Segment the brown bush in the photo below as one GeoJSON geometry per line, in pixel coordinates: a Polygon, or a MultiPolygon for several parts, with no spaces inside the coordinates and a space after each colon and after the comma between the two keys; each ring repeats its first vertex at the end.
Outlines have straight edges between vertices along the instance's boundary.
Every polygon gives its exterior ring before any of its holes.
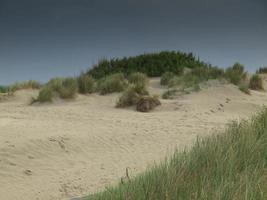
{"type": "Polygon", "coordinates": [[[141,96],[137,103],[136,110],[140,112],[148,112],[158,106],[162,104],[161,103],[158,98],[159,97],[153,96],[154,97],[148,96],[143,96],[142,98],[141,96]]]}

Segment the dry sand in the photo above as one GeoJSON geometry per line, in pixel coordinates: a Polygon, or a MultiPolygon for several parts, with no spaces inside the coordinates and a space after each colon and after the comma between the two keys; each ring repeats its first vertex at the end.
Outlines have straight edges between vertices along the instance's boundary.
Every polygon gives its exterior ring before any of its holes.
{"type": "MultiPolygon", "coordinates": [[[[100,96],[95,94],[88,96],[79,96],[75,101],[65,102],[56,102],[51,104],[28,106],[31,97],[36,95],[38,91],[18,91],[13,98],[0,102],[0,200],[47,200],[68,199],[103,190],[106,186],[117,183],[125,174],[125,170],[128,166],[131,175],[141,172],[154,163],[164,159],[166,155],[170,155],[176,147],[182,149],[191,145],[198,136],[206,136],[217,130],[222,129],[229,120],[247,117],[259,109],[267,100],[267,93],[253,91],[251,96],[240,92],[237,87],[229,84],[221,85],[212,83],[211,86],[197,93],[181,96],[173,100],[162,100],[162,105],[150,113],[140,113],[130,109],[119,109],[113,108],[119,94],[114,94],[106,96],[100,96]]],[[[158,79],[152,79],[150,87],[152,93],[160,94],[167,89],[160,87],[158,79]]]]}

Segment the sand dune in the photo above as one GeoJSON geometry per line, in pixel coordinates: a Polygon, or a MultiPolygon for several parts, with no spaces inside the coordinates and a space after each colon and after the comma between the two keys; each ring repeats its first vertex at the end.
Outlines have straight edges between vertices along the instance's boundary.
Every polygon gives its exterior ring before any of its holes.
{"type": "MultiPolygon", "coordinates": [[[[133,108],[125,109],[118,109],[114,107],[118,94],[103,96],[95,94],[88,96],[78,96],[76,100],[67,102],[59,101],[51,104],[28,106],[30,98],[36,95],[38,91],[25,90],[19,91],[12,98],[0,102],[0,199],[11,200],[29,200],[34,199],[45,200],[66,199],[99,191],[111,184],[116,184],[125,173],[125,168],[129,167],[130,176],[140,172],[150,165],[163,159],[172,153],[176,147],[180,149],[190,146],[198,136],[206,136],[222,129],[229,120],[249,117],[267,101],[267,92],[252,91],[252,95],[247,95],[239,91],[237,87],[229,84],[217,84],[212,83],[200,92],[177,97],[173,100],[162,100],[162,105],[149,113],[138,113],[133,108]]],[[[166,90],[159,85],[159,79],[152,79],[150,85],[151,94],[160,94],[166,90]]]]}

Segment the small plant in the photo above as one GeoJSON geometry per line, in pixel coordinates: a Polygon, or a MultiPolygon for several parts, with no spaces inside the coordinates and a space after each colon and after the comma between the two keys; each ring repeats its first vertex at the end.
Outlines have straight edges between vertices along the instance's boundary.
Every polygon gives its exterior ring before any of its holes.
{"type": "Polygon", "coordinates": [[[243,80],[246,78],[246,72],[244,72],[244,66],[239,63],[235,63],[232,67],[226,69],[225,75],[226,77],[230,82],[231,83],[237,85],[243,80]]]}
{"type": "Polygon", "coordinates": [[[78,84],[76,79],[72,78],[67,78],[65,79],[64,79],[62,83],[62,87],[59,92],[59,96],[63,99],[71,99],[75,97],[78,91],[78,84]]]}
{"type": "Polygon", "coordinates": [[[242,84],[239,86],[239,90],[246,94],[250,95],[250,91],[248,85],[244,84],[242,84]]]}
{"type": "Polygon", "coordinates": [[[168,85],[171,79],[175,77],[175,74],[172,72],[165,72],[162,76],[160,82],[161,85],[168,85]]]}
{"type": "Polygon", "coordinates": [[[37,99],[33,98],[31,104],[35,103],[36,102],[44,103],[47,102],[52,102],[53,94],[53,93],[52,89],[48,87],[46,87],[42,88],[39,92],[39,94],[37,98],[35,98],[37,99]]]}
{"type": "Polygon", "coordinates": [[[83,74],[79,77],[78,78],[79,92],[82,94],[89,94],[94,92],[95,90],[95,78],[94,80],[91,76],[83,74]]]}
{"type": "Polygon", "coordinates": [[[55,78],[54,78],[50,80],[47,84],[47,88],[48,87],[54,92],[58,93],[62,90],[63,84],[63,78],[57,78],[59,77],[55,78]]]}
{"type": "Polygon", "coordinates": [[[135,86],[136,85],[130,85],[123,93],[119,98],[117,103],[116,106],[116,107],[121,108],[130,106],[135,105],[136,105],[140,97],[140,95],[137,90],[135,86]]]}
{"type": "Polygon", "coordinates": [[[134,73],[133,73],[129,75],[128,79],[129,83],[142,86],[145,87],[148,85],[149,81],[146,75],[142,73],[138,72],[134,73]]]}
{"type": "Polygon", "coordinates": [[[27,89],[40,89],[42,86],[42,84],[38,82],[33,80],[29,80],[29,81],[22,82],[18,82],[13,85],[10,86],[10,91],[14,92],[18,90],[27,89]]]}
{"type": "Polygon", "coordinates": [[[258,75],[257,74],[253,75],[250,79],[249,86],[250,89],[255,90],[263,90],[263,85],[261,77],[258,75]]]}
{"type": "Polygon", "coordinates": [[[100,80],[99,79],[98,86],[98,91],[99,91],[101,95],[103,95],[116,92],[122,92],[126,88],[128,84],[126,79],[125,79],[123,74],[119,73],[118,73],[106,77],[100,80]]]}
{"type": "Polygon", "coordinates": [[[148,112],[158,106],[162,104],[161,103],[158,98],[157,96],[142,96],[144,97],[140,97],[138,101],[136,106],[136,110],[140,112],[148,112]]]}

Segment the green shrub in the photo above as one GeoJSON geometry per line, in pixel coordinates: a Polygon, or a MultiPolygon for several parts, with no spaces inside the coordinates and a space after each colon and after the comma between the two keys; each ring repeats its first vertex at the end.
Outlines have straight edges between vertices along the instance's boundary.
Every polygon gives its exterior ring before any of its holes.
{"type": "Polygon", "coordinates": [[[59,96],[63,99],[71,99],[75,97],[78,91],[78,84],[76,79],[74,78],[65,78],[62,82],[62,86],[60,90],[59,91],[59,96]]]}
{"type": "Polygon", "coordinates": [[[236,85],[237,85],[243,80],[246,78],[246,73],[244,71],[244,66],[239,63],[235,63],[232,67],[227,68],[226,71],[225,75],[228,80],[229,80],[231,84],[232,83],[236,85]]]}
{"type": "Polygon", "coordinates": [[[263,85],[261,77],[258,75],[257,74],[253,75],[250,79],[249,86],[250,89],[255,90],[263,90],[263,85]]]}
{"type": "Polygon", "coordinates": [[[95,79],[94,79],[90,76],[84,74],[78,77],[79,92],[82,94],[84,94],[93,93],[95,90],[95,79]]]}
{"type": "Polygon", "coordinates": [[[149,81],[146,75],[142,73],[138,72],[136,72],[131,74],[130,74],[128,78],[129,83],[141,86],[146,87],[148,85],[149,81]]]}
{"type": "Polygon", "coordinates": [[[34,97],[31,103],[32,104],[36,102],[44,103],[47,102],[52,102],[53,97],[53,93],[52,89],[48,87],[46,87],[42,88],[39,92],[39,94],[37,98],[35,100],[34,97]]]}
{"type": "Polygon", "coordinates": [[[55,78],[54,78],[50,80],[47,84],[47,87],[51,88],[52,91],[58,93],[62,90],[63,86],[63,78],[57,78],[59,77],[55,78]]]}
{"type": "Polygon", "coordinates": [[[242,84],[239,86],[239,90],[246,94],[250,94],[250,91],[248,85],[244,84],[242,84]]]}
{"type": "Polygon", "coordinates": [[[172,72],[165,72],[161,77],[160,84],[163,85],[168,85],[171,79],[175,77],[175,74],[172,72]]]}
{"type": "Polygon", "coordinates": [[[99,79],[98,86],[98,91],[99,91],[101,95],[103,95],[116,92],[121,92],[126,88],[128,84],[126,79],[125,79],[123,74],[119,73],[118,73],[106,77],[100,80],[99,79]]]}
{"type": "Polygon", "coordinates": [[[189,68],[191,69],[197,66],[207,66],[207,64],[198,60],[192,53],[186,53],[171,51],[164,51],[157,53],[151,53],[140,55],[133,57],[125,57],[121,59],[113,59],[109,60],[103,59],[96,65],[87,72],[87,74],[92,75],[95,79],[99,79],[111,74],[118,73],[120,72],[126,75],[136,72],[141,72],[145,74],[150,77],[160,77],[164,73],[169,71],[174,73],[178,75],[183,73],[183,68],[189,68]]]}

